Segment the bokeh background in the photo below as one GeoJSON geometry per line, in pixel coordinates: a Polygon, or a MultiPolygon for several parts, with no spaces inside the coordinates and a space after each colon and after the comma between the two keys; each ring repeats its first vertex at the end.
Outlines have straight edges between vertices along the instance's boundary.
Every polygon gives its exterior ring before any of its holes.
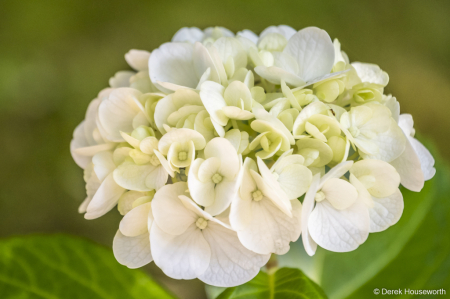
{"type": "MultiPolygon", "coordinates": [[[[414,117],[416,130],[434,143],[446,160],[450,159],[450,1],[419,0],[373,1],[285,1],[248,0],[216,1],[125,1],[121,0],[107,1],[78,0],[74,1],[35,1],[31,0],[11,1],[1,0],[0,8],[0,237],[36,233],[63,232],[83,236],[110,247],[120,218],[116,210],[99,219],[88,221],[76,211],[85,196],[82,172],[71,159],[69,145],[74,127],[83,119],[88,103],[108,84],[108,80],[116,71],[128,68],[123,56],[130,48],[152,50],[170,39],[179,28],[186,26],[206,27],[220,25],[235,31],[250,29],[257,33],[270,25],[286,24],[298,29],[308,26],[316,26],[326,30],[332,38],[338,38],[351,60],[376,63],[389,74],[391,80],[385,92],[394,94],[400,102],[403,113],[411,113],[414,117]]],[[[146,269],[175,292],[191,298],[203,298],[203,287],[199,282],[176,283],[166,278],[153,266],[146,269]]]]}

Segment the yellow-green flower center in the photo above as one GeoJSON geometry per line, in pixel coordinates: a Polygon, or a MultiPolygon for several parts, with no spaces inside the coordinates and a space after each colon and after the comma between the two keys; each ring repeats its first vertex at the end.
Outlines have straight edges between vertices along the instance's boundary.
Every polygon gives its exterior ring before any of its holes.
{"type": "Polygon", "coordinates": [[[319,202],[323,201],[325,198],[325,194],[321,191],[320,191],[316,193],[315,198],[316,201],[319,202]]]}
{"type": "Polygon", "coordinates": [[[178,159],[181,161],[185,161],[187,158],[187,153],[184,151],[182,151],[178,153],[178,159]]]}
{"type": "Polygon", "coordinates": [[[216,184],[220,183],[223,179],[223,177],[218,173],[214,174],[212,177],[212,181],[216,184]]]}
{"type": "Polygon", "coordinates": [[[263,196],[262,192],[259,190],[257,190],[252,193],[252,198],[254,201],[258,201],[262,200],[263,196]]]}
{"type": "Polygon", "coordinates": [[[208,224],[208,221],[204,218],[201,217],[197,219],[196,224],[197,227],[202,230],[206,228],[208,224]]]}

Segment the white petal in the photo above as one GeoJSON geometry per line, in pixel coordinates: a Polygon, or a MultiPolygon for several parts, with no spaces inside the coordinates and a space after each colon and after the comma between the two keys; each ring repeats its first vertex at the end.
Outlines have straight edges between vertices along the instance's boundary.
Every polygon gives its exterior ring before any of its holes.
{"type": "Polygon", "coordinates": [[[371,195],[364,185],[351,173],[350,172],[349,180],[351,184],[355,187],[358,192],[358,196],[357,201],[364,202],[368,208],[373,208],[374,204],[373,200],[371,195]]]}
{"type": "Polygon", "coordinates": [[[391,124],[388,131],[383,133],[379,134],[374,138],[371,141],[375,142],[378,146],[378,154],[367,154],[361,151],[360,154],[364,159],[375,159],[382,160],[386,162],[391,162],[396,159],[404,152],[406,145],[406,138],[402,131],[395,121],[391,117],[391,124]]]}
{"type": "Polygon", "coordinates": [[[338,210],[342,210],[346,209],[352,205],[356,200],[358,196],[358,193],[355,187],[348,182],[341,179],[333,178],[326,181],[323,186],[321,191],[325,194],[326,200],[330,202],[333,207],[338,210]]]}
{"type": "Polygon", "coordinates": [[[354,163],[350,171],[353,174],[359,179],[365,176],[372,176],[375,181],[371,183],[371,186],[367,186],[368,191],[374,196],[379,197],[384,197],[388,196],[392,194],[397,190],[400,183],[400,176],[396,170],[393,166],[383,161],[377,160],[367,159],[369,160],[362,160],[354,163]]]}
{"type": "Polygon", "coordinates": [[[253,31],[246,29],[243,30],[238,32],[237,33],[238,38],[240,36],[246,38],[252,42],[252,43],[256,44],[258,40],[258,37],[253,31]]]}
{"type": "Polygon", "coordinates": [[[335,53],[333,44],[327,32],[315,27],[309,27],[299,31],[290,38],[283,52],[287,53],[294,57],[297,61],[299,66],[299,71],[298,75],[305,81],[310,81],[318,77],[329,74],[334,64],[334,59],[335,53]]]}
{"type": "MultiPolygon", "coordinates": [[[[230,213],[229,217],[230,223],[233,229],[238,230],[244,230],[249,224],[253,220],[252,211],[253,200],[251,198],[242,198],[241,196],[237,195],[233,200],[231,204],[230,213]]],[[[255,189],[250,189],[253,190],[255,189]]]]}
{"type": "Polygon", "coordinates": [[[290,247],[289,243],[298,239],[301,232],[301,224],[300,220],[301,210],[301,203],[296,199],[292,201],[293,209],[292,213],[293,217],[289,218],[266,197],[257,202],[252,200],[251,207],[251,219],[244,229],[238,231],[238,237],[242,244],[247,248],[259,254],[268,254],[272,253],[279,254],[284,254],[288,252],[290,247]]]}
{"type": "Polygon", "coordinates": [[[206,47],[199,42],[195,42],[194,46],[193,61],[196,73],[198,78],[202,77],[209,68],[209,80],[220,83],[221,82],[218,71],[210,54],[206,47]]]}
{"type": "Polygon", "coordinates": [[[167,121],[170,114],[176,111],[177,107],[174,105],[173,100],[174,94],[170,94],[158,101],[155,108],[154,119],[155,119],[155,123],[159,131],[163,134],[167,133],[166,132],[163,126],[163,124],[164,124],[168,125],[168,121],[167,121]]]}
{"type": "Polygon", "coordinates": [[[414,127],[414,122],[411,114],[401,114],[400,116],[399,114],[398,124],[406,136],[413,136],[414,134],[414,130],[413,125],[414,127]]]}
{"type": "Polygon", "coordinates": [[[148,233],[143,234],[135,237],[129,237],[125,236],[118,230],[114,238],[113,245],[113,249],[114,255],[117,260],[120,264],[124,265],[132,269],[139,268],[149,263],[153,260],[150,247],[150,238],[148,233]]]}
{"type": "MultiPolygon", "coordinates": [[[[303,195],[308,189],[311,183],[312,179],[312,174],[310,170],[306,167],[302,165],[296,164],[292,164],[285,167],[279,175],[278,180],[280,186],[286,193],[289,199],[295,199],[303,195]]],[[[298,156],[297,154],[292,156],[298,156]]]]}
{"type": "Polygon", "coordinates": [[[305,250],[309,256],[313,256],[315,253],[317,248],[317,244],[311,237],[309,233],[308,227],[308,223],[311,213],[313,210],[315,202],[315,196],[318,190],[320,181],[320,174],[316,174],[313,178],[311,185],[304,198],[301,216],[302,240],[305,250]]]}
{"type": "Polygon", "coordinates": [[[192,279],[197,277],[201,274],[205,272],[210,262],[211,250],[203,235],[201,230],[193,223],[181,235],[170,235],[153,223],[150,234],[151,238],[151,248],[155,264],[168,276],[175,279],[192,279]]]}
{"type": "Polygon", "coordinates": [[[158,190],[166,184],[168,180],[168,173],[166,169],[161,165],[157,165],[154,170],[147,175],[145,179],[145,185],[150,188],[153,189],[158,190]]]}
{"type": "Polygon", "coordinates": [[[75,129],[73,134],[73,138],[71,141],[70,145],[70,149],[72,157],[77,164],[77,165],[83,169],[91,162],[91,157],[89,156],[84,156],[77,153],[76,151],[78,148],[82,148],[87,146],[88,144],[84,131],[85,121],[82,121],[75,129]]]}
{"type": "Polygon", "coordinates": [[[120,223],[119,228],[121,233],[126,236],[131,237],[135,237],[142,234],[148,232],[148,225],[149,213],[151,213],[151,202],[149,202],[144,204],[137,206],[124,216],[120,223]]]}
{"type": "Polygon", "coordinates": [[[247,55],[245,51],[240,42],[236,39],[232,37],[221,37],[214,42],[214,47],[218,50],[219,56],[224,64],[225,64],[228,58],[232,57],[234,61],[235,69],[243,68],[247,66],[247,55]]]}
{"type": "MultiPolygon", "coordinates": [[[[215,199],[215,194],[214,190],[215,184],[211,180],[207,181],[201,181],[199,177],[200,168],[207,168],[210,163],[217,160],[213,160],[209,163],[205,164],[206,161],[198,157],[191,165],[189,171],[188,178],[188,182],[189,190],[193,199],[200,205],[205,206],[209,206],[213,204],[215,199]],[[202,167],[203,163],[206,165],[202,167]]],[[[204,175],[205,170],[202,170],[201,175],[204,175]]]]}
{"type": "Polygon", "coordinates": [[[270,255],[259,255],[245,248],[240,242],[235,232],[220,225],[210,221],[207,228],[202,232],[211,249],[211,256],[209,266],[205,272],[197,278],[208,284],[221,287],[230,287],[240,285],[249,281],[257,275],[261,267],[267,263],[270,255]]]}
{"type": "Polygon", "coordinates": [[[199,79],[196,75],[192,61],[193,57],[193,45],[189,43],[165,43],[155,50],[152,53],[149,60],[150,78],[153,83],[162,91],[166,93],[170,93],[170,90],[162,87],[157,83],[158,81],[171,83],[192,88],[196,88],[199,79]]]}
{"type": "Polygon", "coordinates": [[[119,198],[118,205],[118,209],[121,215],[126,215],[133,207],[133,202],[142,197],[146,195],[145,194],[141,192],[137,191],[127,191],[119,198]]]}
{"type": "Polygon", "coordinates": [[[257,171],[257,166],[254,160],[248,157],[244,160],[244,164],[241,171],[242,173],[240,174],[241,178],[240,188],[239,193],[241,198],[246,200],[247,199],[251,200],[251,193],[256,190],[257,186],[250,172],[250,170],[257,171]]]}
{"type": "Polygon", "coordinates": [[[126,53],[125,55],[125,59],[130,66],[134,69],[138,71],[143,71],[148,70],[148,62],[150,55],[150,53],[144,50],[137,50],[133,49],[126,53]]]}
{"type": "Polygon", "coordinates": [[[113,160],[113,153],[109,151],[103,151],[98,153],[93,156],[92,161],[94,165],[94,170],[99,180],[102,181],[111,173],[113,172],[116,167],[116,166],[113,160]]]}
{"type": "Polygon", "coordinates": [[[378,84],[385,86],[387,85],[389,81],[389,77],[387,73],[381,70],[379,66],[374,64],[365,63],[357,62],[353,62],[351,65],[354,67],[358,75],[362,82],[366,82],[378,84]]]}
{"type": "Polygon", "coordinates": [[[208,81],[203,83],[201,87],[200,96],[202,100],[203,104],[213,119],[221,125],[224,126],[228,123],[228,119],[221,109],[227,105],[223,96],[224,90],[225,90],[223,86],[215,82],[208,81]]]}
{"type": "Polygon", "coordinates": [[[206,143],[204,136],[192,129],[180,128],[182,129],[173,129],[169,132],[164,135],[159,141],[158,148],[163,155],[167,155],[170,147],[174,142],[178,142],[181,144],[191,141],[193,142],[196,150],[201,150],[205,147],[206,143]]]}
{"type": "Polygon", "coordinates": [[[112,174],[109,174],[102,183],[89,204],[85,216],[86,219],[94,219],[102,216],[111,210],[117,203],[122,194],[125,192],[125,189],[118,185],[115,181],[112,174]]]}
{"type": "Polygon", "coordinates": [[[150,176],[153,178],[159,175],[158,168],[150,164],[137,165],[130,158],[118,166],[116,170],[113,171],[115,181],[121,186],[126,189],[138,191],[150,191],[156,187],[147,185],[147,177],[150,176]]]}
{"type": "Polygon", "coordinates": [[[286,127],[280,120],[269,113],[264,109],[262,108],[254,108],[253,111],[254,114],[256,119],[268,122],[275,128],[283,133],[283,134],[288,140],[291,145],[295,144],[295,141],[293,136],[289,130],[286,127]]]}
{"type": "Polygon", "coordinates": [[[204,36],[204,35],[203,31],[196,27],[183,27],[176,32],[172,39],[172,42],[189,42],[193,44],[196,42],[199,42],[203,40],[204,36]]]}
{"type": "Polygon", "coordinates": [[[408,139],[415,151],[420,161],[421,167],[424,177],[425,181],[429,180],[435,176],[436,170],[434,167],[435,161],[433,157],[426,147],[416,139],[411,137],[408,139]]]}
{"type": "Polygon", "coordinates": [[[311,214],[308,221],[308,226],[309,232],[316,243],[325,249],[336,252],[346,252],[354,250],[367,239],[369,232],[369,213],[367,208],[363,203],[357,202],[349,208],[344,210],[336,210],[328,201],[324,201],[317,203],[315,208],[311,214]]]}
{"type": "Polygon", "coordinates": [[[389,227],[397,223],[401,216],[403,211],[404,205],[402,194],[398,188],[393,194],[385,198],[379,198],[373,197],[374,207],[369,209],[370,219],[370,232],[380,232],[385,230],[389,227]]]}
{"type": "Polygon", "coordinates": [[[227,181],[223,181],[219,184],[216,185],[215,190],[215,195],[214,202],[212,205],[205,207],[205,211],[214,216],[218,215],[224,211],[230,206],[231,202],[236,195],[238,191],[239,187],[237,177],[233,180],[227,181]]]}
{"type": "Polygon", "coordinates": [[[328,108],[325,104],[319,101],[311,103],[307,106],[300,112],[295,121],[293,127],[293,132],[294,136],[298,136],[304,133],[305,131],[305,126],[307,121],[312,115],[319,114],[324,114],[327,112],[328,108]]]}
{"type": "Polygon", "coordinates": [[[305,81],[297,75],[282,69],[283,68],[273,66],[269,67],[262,66],[258,66],[254,69],[257,74],[271,83],[276,84],[281,84],[281,80],[292,86],[302,86],[306,84],[306,81],[305,81]]]}
{"type": "Polygon", "coordinates": [[[390,162],[391,165],[393,165],[399,174],[401,179],[401,184],[406,188],[412,191],[419,192],[423,188],[424,184],[424,175],[422,170],[420,161],[415,151],[410,142],[410,138],[407,138],[405,145],[405,149],[403,153],[395,160],[390,162]]]}
{"type": "Polygon", "coordinates": [[[134,129],[133,124],[133,120],[138,113],[142,111],[137,102],[141,92],[131,88],[118,88],[111,92],[108,98],[102,101],[99,107],[98,116],[98,120],[106,135],[106,138],[112,141],[120,142],[124,140],[120,133],[121,132],[131,133],[134,129]]]}
{"type": "Polygon", "coordinates": [[[346,161],[337,165],[332,168],[323,176],[321,180],[320,179],[319,189],[323,187],[324,183],[328,180],[332,178],[339,178],[349,171],[353,164],[353,161],[346,161]]]}
{"type": "Polygon", "coordinates": [[[113,88],[129,87],[130,83],[130,79],[134,74],[135,76],[135,72],[131,71],[117,71],[114,76],[109,79],[109,85],[113,88]]]}
{"type": "Polygon", "coordinates": [[[278,26],[270,26],[263,30],[260,35],[260,38],[264,37],[266,34],[271,33],[277,33],[283,35],[288,41],[296,32],[296,30],[289,26],[285,25],[280,25],[278,26]]]}
{"type": "Polygon", "coordinates": [[[219,172],[221,175],[226,177],[231,180],[235,178],[239,170],[240,166],[238,154],[232,144],[226,138],[217,137],[209,141],[204,150],[205,157],[208,158],[214,157],[218,158],[221,162],[219,172]]]}
{"type": "Polygon", "coordinates": [[[250,111],[243,110],[237,107],[231,106],[226,106],[228,107],[223,107],[222,110],[226,117],[227,117],[231,119],[242,120],[248,120],[254,118],[254,117],[253,113],[249,112],[250,111]]]}
{"type": "Polygon", "coordinates": [[[157,191],[152,201],[152,208],[154,220],[164,232],[174,235],[179,235],[186,231],[187,228],[197,220],[197,215],[193,212],[187,209],[177,196],[183,195],[187,195],[186,191],[188,188],[187,184],[183,182],[179,182],[170,185],[166,185],[157,191]]]}
{"type": "Polygon", "coordinates": [[[281,188],[279,184],[262,159],[258,157],[257,162],[259,170],[263,179],[263,182],[259,182],[259,176],[253,171],[251,171],[252,177],[256,181],[258,186],[265,195],[271,199],[273,203],[287,215],[291,218],[291,212],[292,208],[290,199],[288,198],[286,194],[281,188]]]}

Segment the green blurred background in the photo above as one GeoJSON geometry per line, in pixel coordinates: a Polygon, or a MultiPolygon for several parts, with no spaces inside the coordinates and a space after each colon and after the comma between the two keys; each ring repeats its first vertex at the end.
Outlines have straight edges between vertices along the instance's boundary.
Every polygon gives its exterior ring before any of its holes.
{"type": "MultiPolygon", "coordinates": [[[[308,26],[317,26],[327,31],[332,38],[338,38],[351,60],[376,63],[389,74],[391,80],[385,92],[394,94],[401,103],[401,110],[414,116],[416,130],[436,144],[440,152],[447,160],[450,156],[450,104],[450,1],[397,0],[393,1],[269,1],[262,0],[220,1],[94,1],[90,0],[64,1],[1,1],[0,6],[0,237],[41,232],[64,232],[84,236],[110,247],[120,218],[115,210],[100,219],[89,221],[76,212],[85,195],[82,172],[72,160],[68,149],[73,130],[83,118],[88,104],[107,83],[117,70],[128,69],[123,56],[130,48],[152,50],[170,39],[179,28],[186,26],[204,27],[219,25],[235,31],[250,29],[257,33],[270,25],[286,24],[298,29],[308,26]]],[[[202,298],[202,284],[189,282],[176,283],[162,276],[157,267],[151,266],[147,269],[177,293],[184,293],[184,298],[202,298]],[[190,292],[182,291],[187,284],[190,292]]]]}

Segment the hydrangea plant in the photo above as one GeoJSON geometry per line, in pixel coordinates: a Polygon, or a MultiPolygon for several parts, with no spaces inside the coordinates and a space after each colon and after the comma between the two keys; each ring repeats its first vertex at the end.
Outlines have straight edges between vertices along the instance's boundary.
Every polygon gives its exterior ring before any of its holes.
{"type": "Polygon", "coordinates": [[[108,84],[89,105],[85,118],[75,130],[70,150],[75,161],[84,171],[87,195],[79,210],[88,220],[100,217],[116,207],[123,216],[113,242],[114,255],[119,263],[131,268],[139,268],[153,261],[167,276],[177,279],[199,279],[212,286],[230,287],[240,285],[254,278],[273,254],[282,255],[290,251],[290,243],[301,238],[306,252],[313,257],[318,246],[330,251],[345,252],[356,250],[373,233],[384,231],[400,219],[404,205],[399,185],[418,193],[435,173],[434,160],[429,152],[414,136],[412,115],[400,114],[400,104],[394,96],[383,94],[390,77],[377,65],[350,61],[336,38],[333,42],[327,32],[313,26],[297,31],[287,25],[267,27],[259,36],[247,29],[236,34],[224,28],[181,28],[168,43],[151,52],[131,49],[124,57],[133,71],[118,71],[108,84]]]}

